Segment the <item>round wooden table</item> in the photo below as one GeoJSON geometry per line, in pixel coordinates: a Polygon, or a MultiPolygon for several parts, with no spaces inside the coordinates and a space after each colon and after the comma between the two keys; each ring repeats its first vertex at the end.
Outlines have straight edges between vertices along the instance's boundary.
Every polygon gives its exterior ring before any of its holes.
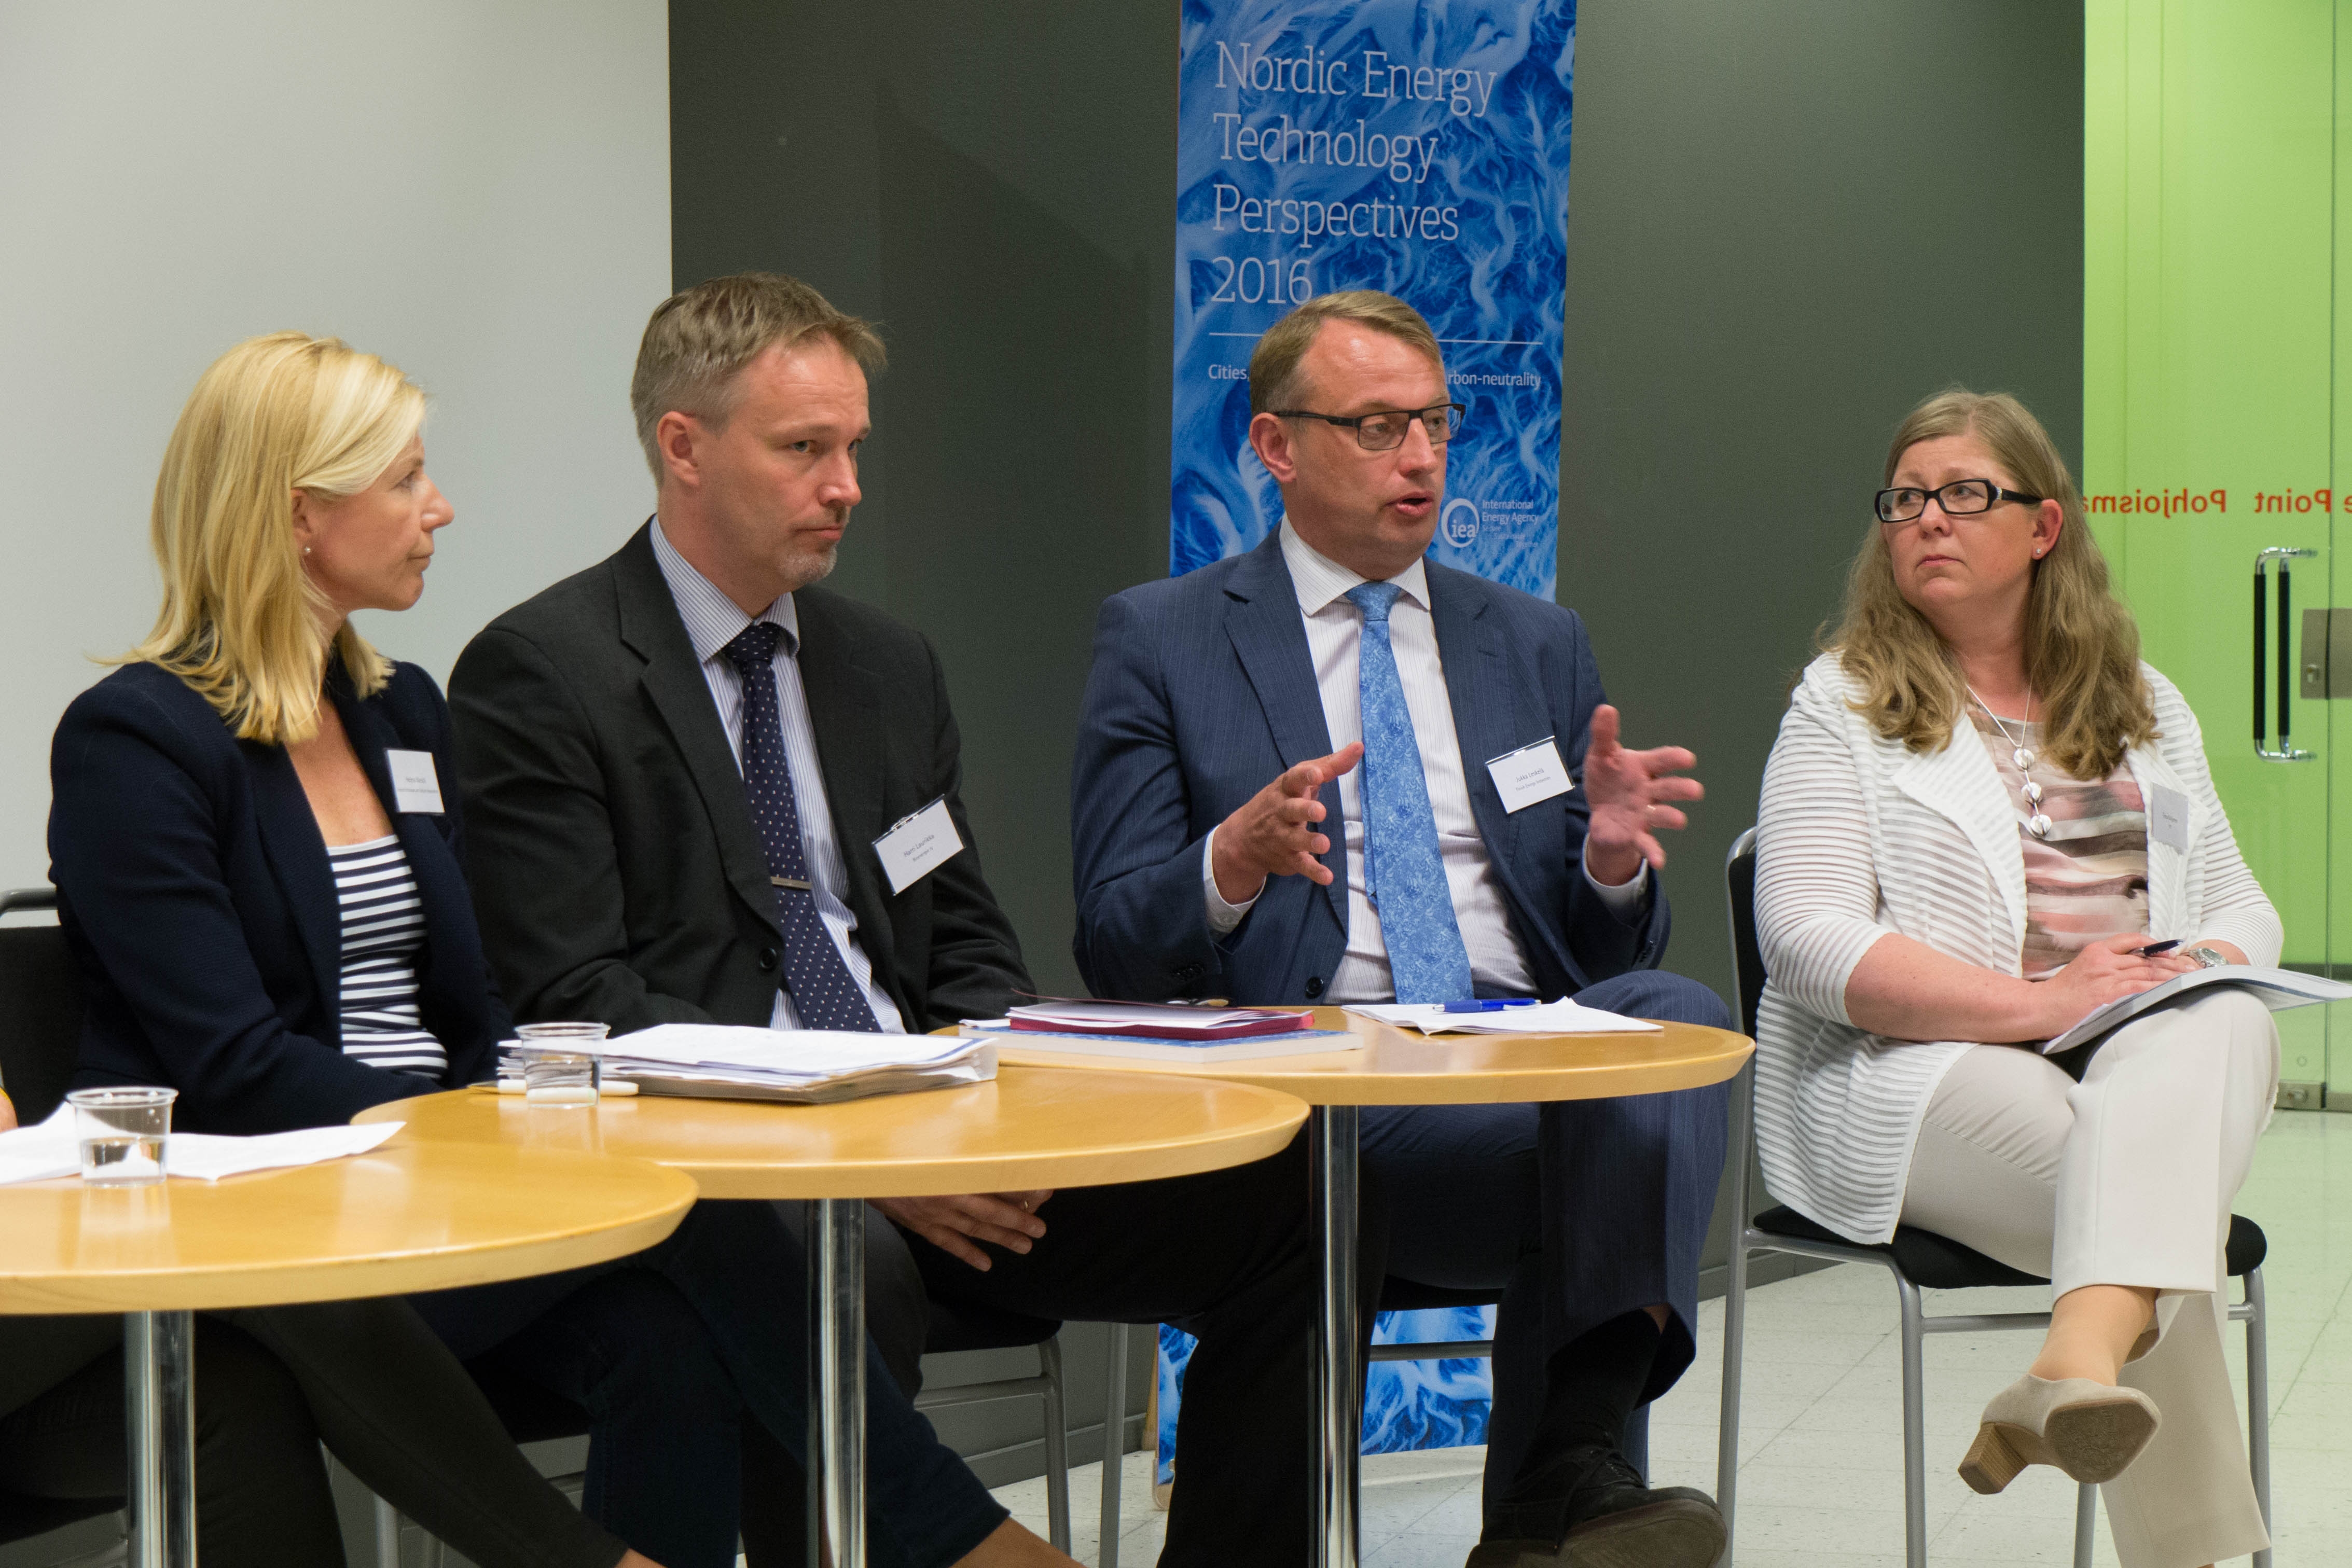
{"type": "Polygon", "coordinates": [[[131,1428],[131,1564],[141,1568],[194,1568],[194,1552],[192,1312],[408,1293],[512,1279],[608,1260],[648,1248],[668,1236],[697,1196],[692,1181],[654,1164],[525,1148],[417,1143],[293,1169],[259,1172],[211,1183],[184,1177],[141,1186],[89,1186],[73,1177],[0,1187],[0,1314],[123,1312],[131,1428]]]}
{"type": "Polygon", "coordinates": [[[1097,1076],[1134,1072],[1220,1080],[1281,1091],[1310,1103],[1310,1222],[1320,1253],[1316,1368],[1320,1568],[1355,1568],[1359,1555],[1359,1418],[1354,1409],[1359,1108],[1367,1105],[1536,1103],[1654,1093],[1713,1085],[1734,1078],[1754,1051],[1748,1038],[1726,1030],[1666,1021],[1655,1031],[1556,1035],[1424,1035],[1330,1007],[1314,1009],[1316,1028],[1346,1030],[1362,1041],[1358,1050],[1193,1064],[1052,1051],[1033,1033],[999,1047],[1003,1063],[1083,1069],[1097,1076]]]}
{"type": "Polygon", "coordinates": [[[864,1200],[1077,1186],[1189,1175],[1246,1164],[1281,1151],[1308,1114],[1298,1098],[1249,1085],[1143,1072],[1117,1078],[1059,1068],[1010,1068],[987,1083],[811,1105],[646,1095],[602,1100],[593,1110],[527,1106],[521,1096],[459,1090],[370,1109],[355,1120],[406,1122],[386,1148],[487,1142],[520,1149],[565,1148],[646,1158],[692,1176],[709,1197],[813,1200],[811,1293],[813,1408],[819,1416],[818,1463],[811,1468],[811,1520],[822,1521],[826,1568],[866,1568],[864,1200]]]}

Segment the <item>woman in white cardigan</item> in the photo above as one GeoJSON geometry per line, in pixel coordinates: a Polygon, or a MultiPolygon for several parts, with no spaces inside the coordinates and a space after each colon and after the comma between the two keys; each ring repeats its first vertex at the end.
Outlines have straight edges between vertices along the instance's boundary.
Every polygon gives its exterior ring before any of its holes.
{"type": "Polygon", "coordinates": [[[2169,681],[2139,661],[2137,627],[2113,594],[2073,479],[2042,427],[2012,398],[1948,392],[1906,419],[1891,447],[1874,528],[1852,570],[1842,623],[1798,685],[1765,775],[1759,836],[1758,914],[1769,979],[1759,1015],[1758,1122],[1765,1178],[1778,1199],[1858,1242],[1885,1242],[1899,1222],[1930,1229],[2053,1282],[2053,1320],[2032,1369],[1989,1405],[1960,1472],[1978,1491],[1997,1493],[2028,1462],[2101,1483],[2125,1568],[2188,1568],[2264,1546],[2221,1351],[2222,1253],[2231,1207],[2275,1094],[2277,1037],[2263,1004],[2230,987],[2148,1015],[2062,1059],[2034,1049],[2095,1008],[2204,965],[2277,962],[2282,925],[2242,858],[2210,781],[2196,719],[2169,681]]]}

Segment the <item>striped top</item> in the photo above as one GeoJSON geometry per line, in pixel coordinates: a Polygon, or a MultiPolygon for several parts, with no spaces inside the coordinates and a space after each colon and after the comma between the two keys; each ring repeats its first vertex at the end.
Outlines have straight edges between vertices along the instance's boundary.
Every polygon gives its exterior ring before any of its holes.
{"type": "MultiPolygon", "coordinates": [[[[1852,705],[1864,695],[1832,653],[1822,655],[1800,680],[1764,776],[1758,834],[1757,925],[1769,977],[1757,1020],[1756,1131],[1767,1186],[1776,1198],[1842,1235],[1865,1243],[1888,1240],[1896,1223],[1917,1130],[1943,1073],[1971,1042],[1895,1040],[1855,1026],[1846,1010],[1846,984],[1871,946],[1895,933],[2000,975],[2021,976],[2030,907],[2015,791],[1980,746],[1965,742],[1921,755],[1879,735],[1852,705]]],[[[2176,687],[2143,664],[2159,735],[2126,753],[2126,768],[2144,796],[2160,788],[2184,798],[2186,845],[2147,843],[2147,930],[2153,939],[2209,937],[2235,943],[2256,966],[2276,963],[2283,934],[2279,918],[2244,862],[2211,782],[2197,720],[2176,687]]]]}
{"type": "Polygon", "coordinates": [[[2126,933],[2146,934],[2148,921],[2147,816],[2139,786],[2122,759],[2105,780],[2084,781],[2062,772],[2044,752],[2044,725],[2007,720],[2008,737],[1979,709],[1969,715],[2017,810],[2024,867],[2027,916],[2021,961],[2023,977],[2037,979],[2054,975],[2090,943],[2126,933]],[[2050,820],[2047,838],[2032,834],[2022,786],[2029,780],[2042,788],[2041,810],[2050,820]],[[2032,768],[2020,770],[2013,758],[2019,744],[2009,737],[2017,737],[2033,758],[2032,768]]]}
{"type": "Polygon", "coordinates": [[[444,1046],[421,1026],[416,961],[425,941],[425,922],[413,870],[396,835],[328,849],[341,912],[341,1030],[343,1053],[376,1067],[440,1077],[449,1066],[444,1046]]]}

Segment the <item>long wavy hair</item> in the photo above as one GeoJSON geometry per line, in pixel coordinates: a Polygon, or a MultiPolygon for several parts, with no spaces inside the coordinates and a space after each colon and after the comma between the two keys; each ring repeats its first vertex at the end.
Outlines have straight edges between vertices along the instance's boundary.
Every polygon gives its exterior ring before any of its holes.
{"type": "MultiPolygon", "coordinates": [[[[2025,649],[2029,681],[2042,702],[2045,752],[2066,774],[2085,779],[2108,777],[2129,747],[2156,736],[2155,715],[2139,664],[2139,634],[2130,612],[2111,591],[2108,566],[2084,522],[2078,486],[2042,425],[2017,399],[2005,393],[1983,394],[1956,388],[1928,398],[1902,421],[1890,445],[1883,483],[1890,485],[1905,453],[1921,441],[1967,434],[1979,440],[2019,487],[2059,502],[2064,515],[2057,543],[2033,566],[2026,609],[2025,649]]],[[[1941,636],[1898,590],[1884,530],[1874,520],[1849,572],[1840,622],[1820,642],[1867,691],[1853,706],[1882,735],[1922,754],[1948,745],[1967,705],[1966,682],[1941,636]]]]}
{"type": "Polygon", "coordinates": [[[207,700],[239,738],[282,746],[315,736],[331,647],[361,697],[381,690],[392,667],[345,620],[330,643],[321,631],[332,609],[304,570],[293,530],[294,491],[333,499],[360,492],[379,478],[419,430],[424,412],[424,393],[395,367],[336,340],[288,330],[249,340],[227,350],[205,371],[184,408],[164,454],[153,499],[151,538],[164,586],[159,616],[147,639],[115,663],[151,662],[176,674],[207,700]]]}

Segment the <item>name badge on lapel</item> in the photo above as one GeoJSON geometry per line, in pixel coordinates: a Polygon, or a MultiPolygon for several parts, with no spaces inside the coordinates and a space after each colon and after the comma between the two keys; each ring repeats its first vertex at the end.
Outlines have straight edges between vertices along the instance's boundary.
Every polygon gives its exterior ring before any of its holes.
{"type": "Polygon", "coordinates": [[[387,749],[386,758],[393,784],[395,810],[403,813],[442,814],[445,810],[433,755],[426,751],[387,749]]]}
{"type": "Polygon", "coordinates": [[[1507,813],[1516,813],[1527,807],[1568,792],[1574,787],[1552,736],[1489,761],[1486,765],[1507,813]]]}
{"type": "Polygon", "coordinates": [[[895,897],[965,848],[942,797],[897,823],[873,842],[895,897]]]}
{"type": "Polygon", "coordinates": [[[2189,847],[2189,802],[2185,794],[2161,785],[2151,787],[2148,799],[2147,826],[2150,841],[2186,854],[2189,847]]]}

